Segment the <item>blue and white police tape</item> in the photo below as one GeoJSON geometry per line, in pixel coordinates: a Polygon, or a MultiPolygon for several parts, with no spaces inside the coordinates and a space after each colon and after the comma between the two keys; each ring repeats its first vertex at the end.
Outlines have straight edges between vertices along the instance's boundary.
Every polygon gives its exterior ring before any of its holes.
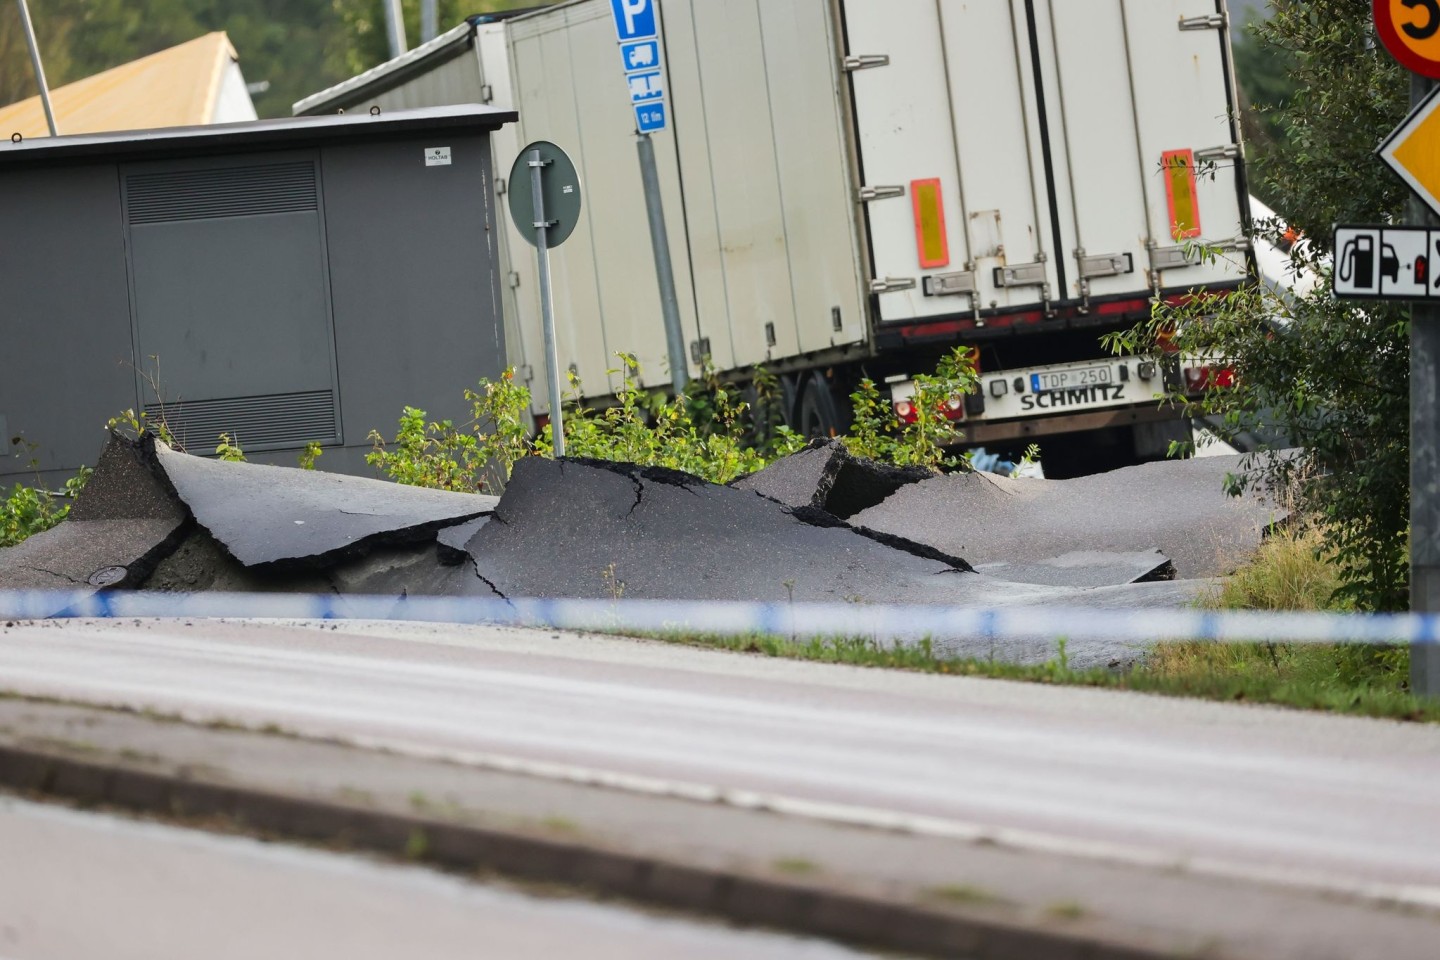
{"type": "Polygon", "coordinates": [[[978,608],[933,605],[569,599],[354,596],[326,594],[261,594],[56,591],[0,591],[0,621],[64,618],[242,618],[251,619],[409,621],[463,624],[482,624],[612,632],[699,632],[729,635],[764,634],[794,637],[856,636],[899,641],[924,639],[1002,640],[1016,638],[1130,643],[1186,639],[1227,642],[1434,644],[1440,636],[1440,616],[1425,614],[1352,614],[1164,609],[1112,609],[1022,606],[978,608]]]}

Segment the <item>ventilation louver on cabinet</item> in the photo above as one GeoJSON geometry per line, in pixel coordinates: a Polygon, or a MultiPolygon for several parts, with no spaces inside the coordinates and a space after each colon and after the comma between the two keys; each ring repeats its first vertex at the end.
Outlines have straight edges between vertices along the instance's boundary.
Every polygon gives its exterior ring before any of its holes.
{"type": "Polygon", "coordinates": [[[308,211],[318,210],[316,173],[313,161],[297,162],[204,170],[162,172],[130,175],[125,182],[129,223],[137,224],[308,211]]]}
{"type": "Polygon", "coordinates": [[[222,432],[243,449],[255,449],[303,445],[312,440],[327,443],[339,442],[333,393],[329,389],[277,395],[146,404],[145,411],[153,423],[163,418],[173,435],[193,452],[202,454],[212,452],[222,432]]]}

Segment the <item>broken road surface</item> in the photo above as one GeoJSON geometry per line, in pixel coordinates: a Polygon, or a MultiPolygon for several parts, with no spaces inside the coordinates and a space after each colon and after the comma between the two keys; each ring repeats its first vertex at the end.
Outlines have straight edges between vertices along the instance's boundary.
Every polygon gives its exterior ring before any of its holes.
{"type": "MultiPolygon", "coordinates": [[[[297,469],[210,460],[181,453],[149,438],[134,442],[113,437],[71,519],[0,555],[0,589],[84,587],[89,590],[248,591],[501,598],[923,604],[988,607],[1040,604],[1099,608],[1184,606],[1255,548],[1276,514],[1259,501],[1226,499],[1221,489],[1228,458],[1152,464],[1074,481],[1011,480],[978,473],[939,475],[859,461],[836,443],[815,445],[727,487],[672,470],[603,461],[530,457],[518,462],[502,498],[433,490],[297,469]]],[[[1041,662],[1054,654],[1054,637],[935,637],[938,648],[952,654],[1041,662]]],[[[1120,643],[1073,651],[1075,667],[1130,662],[1137,649],[1120,643]]]]}

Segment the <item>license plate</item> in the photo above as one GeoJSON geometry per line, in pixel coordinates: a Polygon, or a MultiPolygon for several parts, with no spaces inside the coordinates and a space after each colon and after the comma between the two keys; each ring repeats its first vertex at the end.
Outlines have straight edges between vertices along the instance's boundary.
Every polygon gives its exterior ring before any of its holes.
{"type": "Polygon", "coordinates": [[[1040,393],[1112,383],[1112,371],[1108,365],[1049,372],[1032,373],[1030,377],[1032,393],[1040,393]]]}

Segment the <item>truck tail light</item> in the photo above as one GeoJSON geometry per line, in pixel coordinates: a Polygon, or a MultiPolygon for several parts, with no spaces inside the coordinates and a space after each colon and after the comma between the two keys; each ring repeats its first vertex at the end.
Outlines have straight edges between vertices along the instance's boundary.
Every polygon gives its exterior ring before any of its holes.
{"type": "Polygon", "coordinates": [[[950,262],[940,183],[938,178],[911,181],[910,185],[914,215],[919,263],[921,268],[936,268],[946,266],[950,262]]]}
{"type": "Polygon", "coordinates": [[[1200,232],[1200,224],[1194,154],[1191,149],[1166,151],[1162,155],[1162,167],[1164,172],[1170,222],[1173,239],[1178,240],[1198,236],[1200,232]]]}
{"type": "Polygon", "coordinates": [[[942,406],[942,412],[948,420],[955,421],[964,419],[966,415],[966,407],[964,398],[957,395],[948,398],[942,406]]]}
{"type": "Polygon", "coordinates": [[[1233,367],[1223,366],[1212,367],[1208,366],[1188,367],[1184,369],[1184,376],[1187,392],[1198,393],[1212,387],[1223,389],[1233,387],[1235,378],[1233,367]]]}
{"type": "MultiPolygon", "coordinates": [[[[964,420],[967,414],[965,399],[958,395],[950,398],[938,406],[938,411],[947,419],[953,421],[964,420]]],[[[919,417],[914,401],[910,399],[894,400],[893,407],[896,417],[903,423],[915,423],[919,417]]]]}

